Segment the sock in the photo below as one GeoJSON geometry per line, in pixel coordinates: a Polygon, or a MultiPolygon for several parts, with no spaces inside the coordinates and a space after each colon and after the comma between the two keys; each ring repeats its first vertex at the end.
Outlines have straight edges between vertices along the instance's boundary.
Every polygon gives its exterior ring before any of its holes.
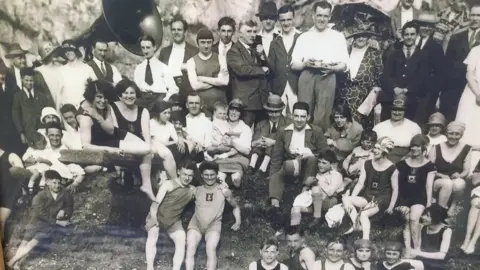
{"type": "Polygon", "coordinates": [[[313,217],[316,218],[320,218],[321,216],[322,207],[323,201],[320,194],[316,193],[312,193],[313,205],[313,211],[314,209],[313,217]]]}
{"type": "Polygon", "coordinates": [[[266,172],[268,168],[269,163],[271,158],[270,157],[266,155],[264,158],[262,163],[259,169],[263,172],[266,172]]]}
{"type": "Polygon", "coordinates": [[[301,212],[295,212],[291,213],[291,221],[290,225],[292,226],[299,225],[301,222],[301,212]]]}
{"type": "Polygon", "coordinates": [[[250,162],[250,165],[249,166],[253,168],[257,167],[256,166],[256,165],[258,158],[258,154],[254,153],[255,154],[252,154],[250,162]]]}

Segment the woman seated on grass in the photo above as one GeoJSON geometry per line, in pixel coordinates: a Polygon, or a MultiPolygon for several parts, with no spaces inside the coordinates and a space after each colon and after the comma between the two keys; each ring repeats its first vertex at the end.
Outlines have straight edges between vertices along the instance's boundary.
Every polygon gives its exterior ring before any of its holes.
{"type": "Polygon", "coordinates": [[[140,189],[143,192],[153,201],[155,201],[155,197],[152,190],[150,174],[151,174],[151,146],[140,138],[129,132],[121,129],[114,126],[114,122],[111,115],[112,107],[107,103],[115,98],[112,86],[108,83],[100,80],[94,81],[88,80],[84,95],[85,99],[80,105],[77,115],[82,143],[83,149],[96,150],[119,155],[130,154],[141,157],[140,171],[142,178],[142,185],[140,189]]]}
{"type": "Polygon", "coordinates": [[[446,257],[451,244],[452,233],[452,229],[446,225],[447,211],[446,209],[436,204],[432,204],[429,208],[426,208],[421,218],[421,222],[423,226],[420,236],[420,247],[417,249],[410,250],[410,255],[418,260],[422,261],[426,270],[435,270],[448,269],[446,265],[446,257]]]}
{"type": "Polygon", "coordinates": [[[383,137],[378,139],[373,151],[374,156],[372,160],[367,160],[361,170],[358,182],[350,197],[347,193],[343,198],[343,204],[354,225],[348,233],[352,232],[357,222],[358,215],[363,234],[363,239],[369,239],[370,235],[370,218],[376,214],[384,212],[388,214],[392,214],[397,200],[398,192],[398,184],[397,177],[393,175],[396,171],[396,167],[387,157],[388,153],[393,149],[394,145],[392,140],[387,137],[383,137]],[[357,207],[361,213],[357,213],[357,207]]]}

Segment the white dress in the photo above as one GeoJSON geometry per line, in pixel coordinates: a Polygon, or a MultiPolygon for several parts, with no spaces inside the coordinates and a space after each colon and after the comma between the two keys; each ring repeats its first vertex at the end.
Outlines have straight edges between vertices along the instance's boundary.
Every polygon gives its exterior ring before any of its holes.
{"type": "MultiPolygon", "coordinates": [[[[478,136],[480,133],[480,106],[476,104],[476,97],[470,88],[467,84],[463,93],[460,100],[456,117],[456,120],[465,124],[466,128],[462,139],[464,143],[474,146],[480,144],[478,140],[478,136]]],[[[475,79],[480,85],[480,46],[475,46],[470,52],[467,58],[464,62],[468,67],[468,69],[474,68],[475,75],[475,79]]]]}

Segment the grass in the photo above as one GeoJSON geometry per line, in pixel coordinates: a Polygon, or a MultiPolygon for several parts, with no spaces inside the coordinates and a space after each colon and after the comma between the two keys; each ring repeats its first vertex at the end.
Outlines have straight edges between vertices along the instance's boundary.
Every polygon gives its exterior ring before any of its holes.
{"type": "MultiPolygon", "coordinates": [[[[127,193],[116,191],[114,196],[110,190],[116,190],[114,186],[108,184],[112,174],[101,174],[86,180],[86,186],[75,195],[74,227],[66,232],[59,232],[52,241],[47,241],[21,262],[22,269],[83,269],[91,270],[98,269],[146,269],[144,250],[146,235],[143,225],[148,209],[149,202],[137,191],[127,193]]],[[[245,208],[242,208],[242,225],[240,231],[234,232],[230,228],[234,221],[230,208],[226,208],[219,252],[219,270],[247,269],[249,263],[259,258],[258,245],[263,239],[274,236],[274,232],[265,217],[264,206],[268,188],[266,180],[251,176],[244,189],[236,192],[245,208]]],[[[467,212],[463,209],[457,218],[453,241],[449,253],[448,269],[479,269],[475,265],[479,258],[478,254],[467,256],[461,254],[459,247],[464,236],[467,212]]],[[[10,240],[7,246],[7,259],[11,257],[19,244],[29,215],[28,209],[19,209],[10,222],[10,240]]],[[[341,229],[328,229],[324,224],[318,231],[309,233],[306,238],[309,246],[313,248],[319,257],[323,257],[327,239],[336,234],[340,234],[341,229]]],[[[372,228],[372,237],[379,247],[387,240],[401,240],[401,228],[381,224],[377,221],[372,228]]],[[[163,233],[158,242],[158,252],[156,262],[156,269],[168,269],[172,266],[173,244],[163,233]]],[[[205,269],[205,247],[203,242],[199,248],[195,269],[205,269]]],[[[285,205],[291,203],[298,190],[291,185],[287,185],[285,205]]],[[[280,259],[286,259],[287,249],[284,239],[280,237],[280,259]]],[[[184,218],[185,227],[193,212],[193,208],[188,208],[184,218]]],[[[347,241],[352,244],[358,235],[351,235],[347,241]]],[[[288,217],[286,211],[283,216],[288,217]]]]}

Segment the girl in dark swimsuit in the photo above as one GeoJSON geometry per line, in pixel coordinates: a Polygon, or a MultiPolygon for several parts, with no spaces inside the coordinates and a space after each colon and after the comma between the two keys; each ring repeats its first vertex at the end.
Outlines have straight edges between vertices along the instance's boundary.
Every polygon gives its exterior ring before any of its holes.
{"type": "MultiPolygon", "coordinates": [[[[357,225],[357,219],[358,215],[363,235],[363,239],[369,239],[370,231],[370,218],[380,212],[390,214],[392,213],[397,200],[398,192],[398,184],[397,179],[394,175],[396,168],[394,164],[387,158],[388,153],[393,149],[394,145],[392,140],[387,137],[383,137],[378,139],[373,151],[374,157],[372,160],[367,160],[361,170],[359,179],[351,195],[346,194],[343,198],[343,204],[353,223],[357,225]],[[359,215],[356,209],[360,210],[359,215]],[[363,195],[359,195],[361,191],[363,195]]],[[[351,233],[357,227],[353,226],[347,233],[351,233]]]]}
{"type": "Polygon", "coordinates": [[[410,143],[410,155],[406,159],[401,161],[396,164],[397,170],[399,189],[397,208],[404,216],[405,220],[404,235],[407,254],[411,248],[411,242],[413,242],[413,248],[419,248],[419,241],[420,225],[419,220],[425,208],[431,205],[432,201],[432,191],[436,168],[425,156],[425,151],[428,144],[428,139],[425,135],[417,134],[412,139],[410,143]]]}
{"type": "Polygon", "coordinates": [[[436,204],[434,204],[428,208],[426,208],[421,218],[421,222],[424,226],[421,231],[420,240],[421,245],[419,249],[415,249],[411,251],[411,255],[417,259],[423,262],[425,270],[437,270],[446,269],[446,256],[450,247],[452,234],[452,229],[446,225],[445,220],[447,217],[447,210],[436,204]]]}
{"type": "Polygon", "coordinates": [[[85,101],[82,102],[78,111],[77,116],[83,149],[95,150],[107,152],[113,154],[124,155],[125,153],[141,157],[140,171],[142,176],[142,182],[141,191],[145,193],[152,201],[156,200],[152,189],[150,176],[151,170],[151,146],[137,136],[130,132],[117,127],[115,127],[111,112],[112,108],[108,103],[108,100],[113,98],[113,90],[110,84],[102,81],[93,81],[89,80],[84,93],[85,101]]]}
{"type": "Polygon", "coordinates": [[[359,239],[354,242],[354,251],[353,258],[352,256],[349,260],[351,265],[352,264],[355,270],[373,270],[372,264],[371,263],[373,248],[374,248],[373,243],[369,240],[363,239],[359,239]]]}
{"type": "Polygon", "coordinates": [[[437,171],[433,187],[433,192],[438,193],[437,203],[441,206],[447,209],[449,200],[453,201],[448,211],[448,215],[452,216],[456,215],[458,202],[463,196],[466,184],[465,183],[465,178],[470,174],[471,160],[471,146],[460,142],[465,128],[465,124],[454,121],[447,126],[447,142],[435,146],[429,154],[430,161],[435,164],[437,171]]]}

